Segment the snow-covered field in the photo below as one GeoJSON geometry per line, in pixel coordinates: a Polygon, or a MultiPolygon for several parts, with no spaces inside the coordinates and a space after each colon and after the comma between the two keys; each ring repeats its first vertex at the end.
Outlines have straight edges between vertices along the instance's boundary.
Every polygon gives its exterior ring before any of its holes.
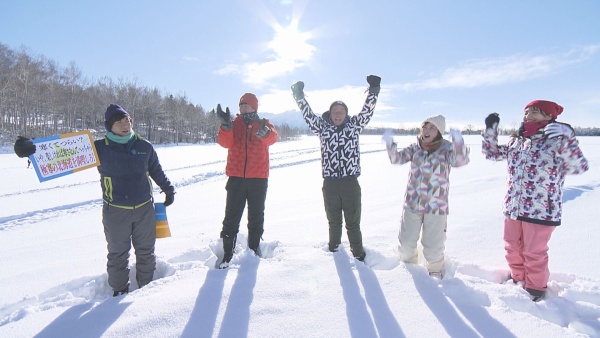
{"type": "MultiPolygon", "coordinates": [[[[345,233],[342,250],[334,254],[327,251],[327,225],[321,193],[319,140],[313,136],[296,141],[278,143],[271,147],[271,164],[262,259],[256,258],[246,246],[247,228],[244,218],[231,268],[215,270],[217,255],[223,254],[219,237],[225,204],[225,150],[217,145],[185,145],[157,147],[162,166],[177,189],[175,202],[167,211],[172,237],[157,240],[158,263],[154,281],[140,290],[135,284],[127,296],[112,298],[105,270],[107,250],[102,227],[99,175],[94,168],[39,184],[33,169],[26,169],[27,161],[11,153],[0,154],[0,337],[425,337],[600,337],[600,229],[595,208],[600,207],[600,137],[580,138],[582,150],[590,162],[590,171],[580,176],[569,176],[565,184],[563,225],[556,230],[550,242],[549,298],[536,304],[521,287],[500,283],[507,272],[503,250],[501,205],[505,191],[506,163],[486,161],[481,153],[481,136],[465,136],[471,148],[471,164],[452,170],[445,280],[430,279],[424,267],[401,263],[396,259],[397,235],[409,165],[390,166],[380,136],[361,136],[363,209],[362,228],[367,257],[364,264],[352,259],[345,233]]],[[[414,136],[396,137],[400,147],[416,140],[414,136]]],[[[131,281],[136,281],[133,251],[131,281]]],[[[165,197],[157,192],[156,199],[161,202],[165,197]]]]}

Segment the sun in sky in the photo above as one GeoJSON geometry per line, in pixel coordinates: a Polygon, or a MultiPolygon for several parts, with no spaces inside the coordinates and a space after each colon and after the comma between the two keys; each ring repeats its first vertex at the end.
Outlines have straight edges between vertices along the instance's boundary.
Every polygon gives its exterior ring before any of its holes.
{"type": "Polygon", "coordinates": [[[303,10],[302,4],[291,4],[285,4],[284,8],[292,5],[292,13],[285,18],[287,24],[276,18],[273,12],[265,7],[257,13],[267,25],[272,28],[273,33],[270,39],[264,45],[266,49],[261,55],[249,56],[246,62],[242,64],[240,70],[243,74],[244,82],[259,86],[266,83],[271,79],[290,74],[299,68],[307,65],[316,55],[317,49],[310,41],[315,38],[315,33],[311,31],[303,31],[299,28],[303,10]]]}
{"type": "Polygon", "coordinates": [[[298,31],[298,21],[293,21],[290,25],[285,27],[278,24],[273,25],[274,35],[272,39],[267,42],[267,58],[263,61],[252,61],[244,64],[243,70],[245,82],[260,85],[273,78],[291,73],[298,68],[303,66],[312,60],[317,50],[315,46],[310,44],[311,33],[298,31]]]}
{"type": "Polygon", "coordinates": [[[298,29],[298,22],[292,22],[289,26],[285,27],[278,25],[274,27],[275,31],[275,37],[268,43],[268,47],[273,51],[278,59],[284,62],[301,63],[308,61],[312,58],[316,50],[314,46],[308,43],[311,37],[311,34],[307,32],[300,32],[298,29]]]}

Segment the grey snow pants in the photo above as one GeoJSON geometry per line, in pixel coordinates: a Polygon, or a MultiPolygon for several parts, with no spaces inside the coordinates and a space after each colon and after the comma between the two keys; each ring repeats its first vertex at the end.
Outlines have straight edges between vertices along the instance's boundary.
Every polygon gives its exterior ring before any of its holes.
{"type": "Polygon", "coordinates": [[[357,177],[350,177],[346,178],[334,179],[324,178],[322,189],[325,209],[329,225],[329,246],[339,245],[341,241],[343,221],[345,220],[348,239],[350,244],[352,253],[354,257],[359,257],[364,254],[361,229],[360,230],[361,214],[361,189],[357,177]]]}
{"type": "Polygon", "coordinates": [[[143,287],[152,281],[156,263],[155,255],[156,229],[156,222],[153,202],[151,201],[135,209],[126,209],[109,205],[104,203],[102,217],[108,252],[107,259],[108,284],[113,290],[118,291],[125,289],[128,285],[129,279],[129,254],[132,244],[135,250],[136,262],[136,280],[139,287],[143,287]]]}

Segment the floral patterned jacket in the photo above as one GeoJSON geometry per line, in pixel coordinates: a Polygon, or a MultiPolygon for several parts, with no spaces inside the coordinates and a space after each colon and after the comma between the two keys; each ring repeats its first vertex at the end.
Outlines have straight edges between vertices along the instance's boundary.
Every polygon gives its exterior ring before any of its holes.
{"type": "Polygon", "coordinates": [[[507,192],[505,198],[503,210],[504,215],[509,218],[544,225],[557,226],[561,223],[563,186],[566,174],[582,174],[589,169],[588,161],[583,155],[575,137],[563,137],[547,138],[542,132],[529,137],[512,137],[507,145],[498,145],[498,133],[496,129],[490,128],[483,132],[482,151],[487,159],[498,161],[507,160],[508,164],[507,192]]]}
{"type": "Polygon", "coordinates": [[[410,161],[411,165],[405,197],[404,207],[414,212],[426,214],[449,215],[448,199],[449,195],[449,178],[451,167],[460,167],[469,163],[469,149],[464,143],[461,136],[460,141],[450,142],[444,139],[439,148],[431,152],[424,150],[417,142],[397,151],[395,142],[388,150],[388,155],[392,164],[403,164],[410,161]]]}

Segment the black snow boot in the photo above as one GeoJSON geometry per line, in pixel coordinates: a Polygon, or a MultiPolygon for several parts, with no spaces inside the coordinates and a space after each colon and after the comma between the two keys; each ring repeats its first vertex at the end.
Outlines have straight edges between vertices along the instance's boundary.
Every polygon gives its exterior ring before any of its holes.
{"type": "Polygon", "coordinates": [[[224,269],[228,267],[233,255],[231,252],[227,253],[227,251],[224,255],[223,259],[219,265],[219,269],[224,269]]]}
{"type": "Polygon", "coordinates": [[[258,233],[254,232],[250,232],[248,238],[248,248],[249,248],[254,251],[255,255],[259,257],[261,257],[260,243],[261,239],[261,235],[258,233]]]}
{"type": "Polygon", "coordinates": [[[546,292],[544,291],[528,288],[526,288],[526,290],[531,296],[532,297],[532,301],[537,302],[544,300],[545,296],[546,296],[546,292]]]}
{"type": "Polygon", "coordinates": [[[113,294],[113,297],[115,297],[127,294],[129,291],[129,283],[124,289],[120,290],[115,290],[113,294]]]}
{"type": "Polygon", "coordinates": [[[233,251],[235,247],[236,241],[237,236],[235,236],[223,235],[223,242],[224,256],[222,261],[219,266],[220,270],[228,267],[233,255],[233,251]]]}
{"type": "Polygon", "coordinates": [[[262,253],[260,247],[260,245],[255,246],[257,247],[249,247],[250,249],[254,251],[255,255],[260,258],[261,256],[262,258],[262,253]]]}
{"type": "Polygon", "coordinates": [[[362,262],[364,262],[366,255],[366,254],[363,250],[363,253],[357,256],[355,256],[356,259],[362,262]]]}
{"type": "Polygon", "coordinates": [[[364,261],[366,254],[362,245],[362,243],[356,244],[351,243],[351,251],[354,257],[359,260],[359,261],[364,262],[364,261]]]}
{"type": "Polygon", "coordinates": [[[337,252],[340,244],[338,243],[331,243],[331,241],[328,245],[329,251],[332,252],[337,252]]]}

